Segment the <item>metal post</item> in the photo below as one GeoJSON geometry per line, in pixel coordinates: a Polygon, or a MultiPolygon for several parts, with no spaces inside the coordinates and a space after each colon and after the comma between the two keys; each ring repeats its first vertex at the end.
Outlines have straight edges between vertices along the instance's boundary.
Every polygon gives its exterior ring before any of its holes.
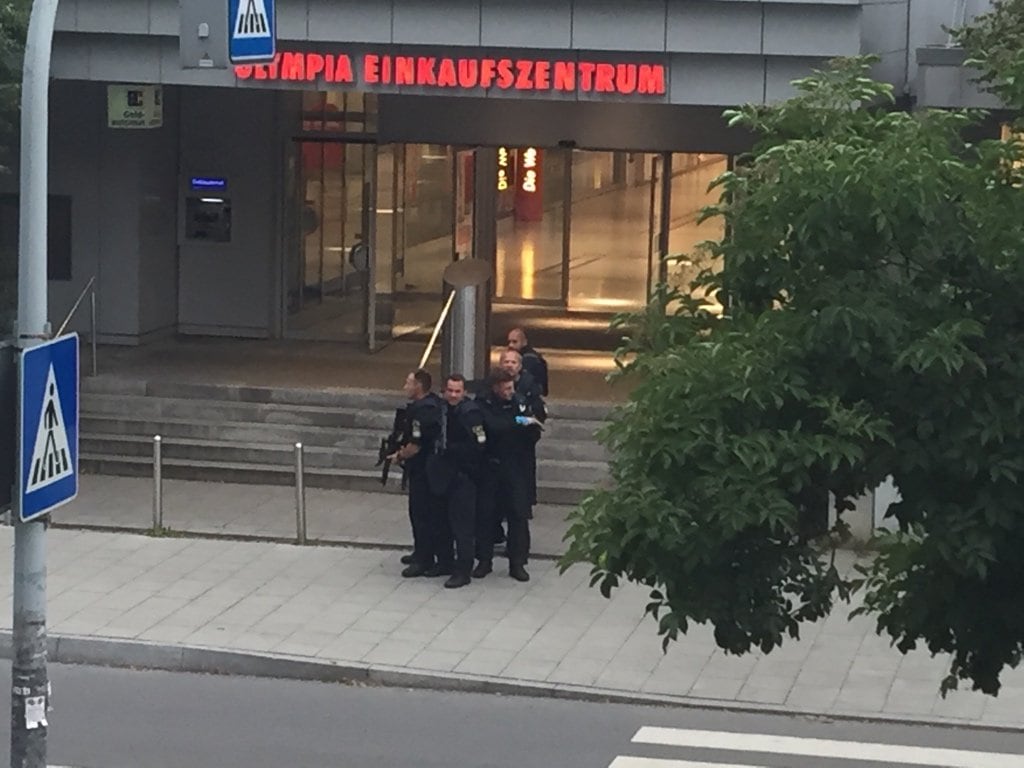
{"type": "Polygon", "coordinates": [[[153,533],[160,533],[163,529],[162,480],[162,440],[161,436],[157,435],[153,437],[153,478],[154,482],[153,493],[153,516],[152,525],[153,533]]]}
{"type": "Polygon", "coordinates": [[[90,294],[90,331],[91,359],[92,377],[97,376],[97,324],[96,297],[95,288],[93,288],[90,294]]]}
{"type": "Polygon", "coordinates": [[[477,334],[478,317],[477,308],[477,286],[467,286],[457,290],[453,316],[452,331],[453,341],[452,372],[460,372],[469,379],[475,379],[483,376],[483,370],[478,370],[477,359],[478,355],[477,334]]]}
{"type": "Polygon", "coordinates": [[[300,442],[294,445],[295,457],[295,481],[296,503],[296,521],[297,543],[304,546],[307,542],[306,507],[304,476],[304,445],[300,442]]]}
{"type": "Polygon", "coordinates": [[[489,358],[487,340],[483,334],[484,319],[482,315],[486,308],[485,292],[492,273],[491,264],[481,259],[464,259],[447,266],[444,275],[445,290],[452,290],[455,297],[453,302],[442,348],[442,363],[443,373],[461,373],[470,380],[480,378],[486,374],[489,358]]]}
{"type": "MultiPolygon", "coordinates": [[[[48,110],[50,59],[58,0],[35,0],[32,5],[23,61],[21,104],[21,123],[18,300],[17,332],[19,350],[30,348],[49,338],[47,283],[48,110]]],[[[27,523],[20,522],[20,507],[15,516],[13,595],[13,635],[10,757],[12,768],[45,768],[47,761],[47,711],[48,689],[46,634],[46,523],[42,519],[27,523]]],[[[18,466],[17,474],[20,498],[21,471],[18,466]]]]}

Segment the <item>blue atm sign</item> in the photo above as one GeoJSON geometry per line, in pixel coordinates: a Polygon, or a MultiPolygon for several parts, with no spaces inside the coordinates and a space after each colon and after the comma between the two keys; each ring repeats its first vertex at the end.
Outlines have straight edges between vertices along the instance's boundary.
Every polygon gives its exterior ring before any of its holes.
{"type": "Polygon", "coordinates": [[[229,57],[232,63],[248,63],[272,61],[276,54],[276,0],[228,0],[228,17],[229,57]]]}

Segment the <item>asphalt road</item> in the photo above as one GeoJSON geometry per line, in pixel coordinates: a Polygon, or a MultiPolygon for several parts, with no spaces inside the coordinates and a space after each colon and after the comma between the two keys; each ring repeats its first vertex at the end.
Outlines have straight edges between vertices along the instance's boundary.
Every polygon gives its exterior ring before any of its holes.
{"type": "MultiPolygon", "coordinates": [[[[1002,733],[939,727],[833,722],[787,717],[455,693],[68,666],[50,666],[54,690],[49,739],[49,764],[79,768],[430,768],[749,768],[854,768],[913,765],[965,768],[1024,768],[1024,733],[1002,733]]],[[[2,765],[9,765],[7,718],[2,719],[2,765]]]]}

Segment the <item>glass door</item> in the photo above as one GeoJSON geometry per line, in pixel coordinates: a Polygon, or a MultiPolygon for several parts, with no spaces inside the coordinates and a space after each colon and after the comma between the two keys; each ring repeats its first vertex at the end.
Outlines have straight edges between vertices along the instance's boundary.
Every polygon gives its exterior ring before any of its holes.
{"type": "Polygon", "coordinates": [[[650,159],[651,167],[651,182],[649,199],[648,244],[648,271],[647,290],[648,296],[652,295],[656,287],[667,281],[667,265],[665,260],[668,244],[667,220],[666,213],[670,208],[670,199],[671,186],[665,182],[671,172],[669,155],[652,155],[650,159]]]}
{"type": "Polygon", "coordinates": [[[375,224],[374,215],[376,160],[376,145],[369,143],[326,141],[299,141],[298,146],[297,178],[299,234],[287,264],[286,276],[287,304],[286,335],[298,338],[343,341],[361,341],[368,338],[372,257],[375,224]]]}
{"type": "Polygon", "coordinates": [[[454,168],[455,178],[454,185],[456,198],[453,212],[454,216],[453,228],[455,233],[452,260],[455,261],[472,257],[474,242],[474,206],[475,202],[474,169],[475,150],[460,150],[455,152],[455,161],[454,168]]]}
{"type": "Polygon", "coordinates": [[[376,229],[376,305],[377,350],[393,340],[427,341],[442,307],[442,273],[452,260],[455,249],[456,218],[464,219],[467,211],[455,212],[456,154],[452,147],[424,144],[382,146],[378,150],[376,229]]]}
{"type": "Polygon", "coordinates": [[[570,310],[605,312],[633,311],[645,305],[652,277],[651,265],[660,248],[654,243],[661,229],[661,185],[660,168],[655,161],[656,155],[644,153],[587,151],[576,150],[573,155],[568,286],[568,305],[570,310]]]}
{"type": "Polygon", "coordinates": [[[565,297],[566,208],[572,181],[568,176],[569,154],[563,150],[534,147],[498,147],[497,178],[493,180],[497,189],[497,208],[494,297],[497,302],[508,304],[538,304],[564,307],[565,297]]]}

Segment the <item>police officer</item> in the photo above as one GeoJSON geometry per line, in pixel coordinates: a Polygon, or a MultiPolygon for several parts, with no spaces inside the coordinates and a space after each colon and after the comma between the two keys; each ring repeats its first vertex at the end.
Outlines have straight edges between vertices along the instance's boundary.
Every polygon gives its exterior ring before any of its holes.
{"type": "Polygon", "coordinates": [[[549,393],[548,386],[548,365],[542,354],[530,345],[525,330],[521,328],[513,328],[508,332],[507,341],[508,348],[518,351],[522,355],[524,368],[529,372],[536,382],[542,396],[547,397],[549,393]]]}
{"type": "Polygon", "coordinates": [[[475,550],[477,489],[476,484],[481,468],[486,442],[483,413],[478,404],[466,397],[466,380],[461,374],[452,374],[447,378],[440,418],[440,431],[435,435],[434,449],[427,461],[427,473],[431,491],[443,500],[446,516],[445,525],[439,525],[435,531],[438,556],[444,564],[452,563],[452,574],[443,586],[447,588],[460,588],[470,583],[475,550]]]}
{"type": "Polygon", "coordinates": [[[475,578],[483,578],[493,570],[494,534],[497,520],[504,516],[508,522],[506,553],[509,561],[509,576],[521,582],[529,581],[529,576],[525,568],[530,549],[528,471],[529,447],[533,439],[528,429],[539,425],[538,419],[520,413],[515,394],[515,382],[510,373],[499,369],[489,377],[488,387],[479,402],[484,412],[488,463],[481,480],[483,499],[478,508],[478,564],[473,573],[475,578]]]}
{"type": "Polygon", "coordinates": [[[531,509],[530,517],[532,518],[532,507],[537,504],[537,470],[536,447],[542,435],[542,426],[547,420],[546,407],[538,384],[530,372],[523,368],[523,358],[519,353],[511,348],[502,352],[499,359],[499,367],[513,376],[515,382],[516,404],[520,415],[534,417],[539,424],[529,427],[529,433],[532,439],[529,446],[528,482],[530,495],[529,501],[531,509]]]}
{"type": "Polygon", "coordinates": [[[432,390],[432,377],[427,371],[421,369],[408,373],[403,390],[410,401],[406,410],[406,423],[401,446],[393,458],[404,464],[408,482],[408,507],[414,545],[411,561],[400,575],[407,578],[442,575],[445,563],[438,563],[435,530],[437,525],[440,503],[436,495],[431,492],[426,470],[427,458],[439,432],[442,401],[432,390]]]}

